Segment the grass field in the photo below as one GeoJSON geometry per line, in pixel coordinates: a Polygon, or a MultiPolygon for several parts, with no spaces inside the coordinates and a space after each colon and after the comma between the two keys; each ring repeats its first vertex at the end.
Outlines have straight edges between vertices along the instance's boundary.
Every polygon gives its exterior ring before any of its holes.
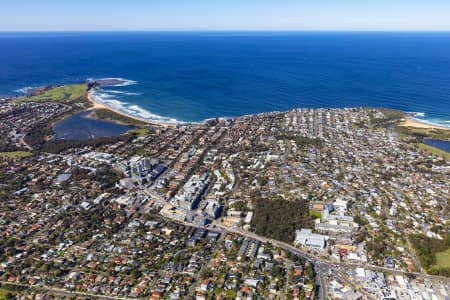
{"type": "Polygon", "coordinates": [[[450,153],[446,151],[440,149],[423,143],[418,143],[416,144],[419,149],[423,150],[438,156],[442,157],[447,160],[450,160],[450,153]]]}
{"type": "Polygon", "coordinates": [[[450,268],[450,248],[445,251],[436,253],[437,266],[441,268],[450,268]]]}
{"type": "Polygon", "coordinates": [[[31,156],[32,154],[31,152],[21,151],[15,151],[13,152],[0,152],[0,157],[7,158],[21,158],[31,156]]]}
{"type": "Polygon", "coordinates": [[[104,120],[108,120],[123,123],[121,124],[131,125],[135,125],[139,126],[142,125],[146,125],[146,123],[142,121],[129,117],[122,115],[110,110],[106,109],[96,109],[95,112],[97,118],[104,120]]]}
{"type": "Polygon", "coordinates": [[[446,140],[450,139],[450,128],[449,130],[445,129],[429,128],[421,128],[405,126],[396,126],[395,131],[401,134],[419,137],[427,137],[437,139],[441,139],[446,140]]]}
{"type": "Polygon", "coordinates": [[[129,130],[128,133],[136,134],[142,136],[146,135],[149,132],[148,129],[144,128],[137,128],[135,129],[129,130]]]}
{"type": "Polygon", "coordinates": [[[4,288],[0,288],[0,300],[4,300],[7,299],[7,295],[9,294],[13,294],[14,293],[4,288]]]}
{"type": "Polygon", "coordinates": [[[321,219],[322,215],[321,212],[317,211],[310,211],[309,214],[310,216],[321,219]]]}
{"type": "Polygon", "coordinates": [[[74,84],[70,85],[58,86],[48,90],[41,94],[29,97],[21,97],[15,100],[17,102],[51,102],[70,103],[82,101],[87,103],[87,93],[85,84],[74,84]]]}

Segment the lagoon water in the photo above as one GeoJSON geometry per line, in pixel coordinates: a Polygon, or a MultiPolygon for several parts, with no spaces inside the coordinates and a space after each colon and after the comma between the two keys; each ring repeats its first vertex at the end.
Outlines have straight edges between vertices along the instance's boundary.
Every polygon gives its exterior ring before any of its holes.
{"type": "Polygon", "coordinates": [[[89,78],[115,77],[128,79],[128,85],[104,87],[97,92],[97,98],[124,111],[144,117],[167,121],[201,121],[210,117],[231,116],[301,107],[318,107],[381,106],[419,113],[418,118],[450,127],[450,33],[274,33],[192,32],[188,33],[0,33],[0,95],[19,93],[19,89],[29,86],[82,82],[89,78]]]}
{"type": "Polygon", "coordinates": [[[425,144],[438,148],[445,151],[450,152],[450,141],[444,140],[439,140],[435,139],[425,138],[424,141],[425,144]]]}
{"type": "Polygon", "coordinates": [[[91,111],[85,111],[73,115],[56,123],[53,128],[56,140],[85,140],[96,137],[107,137],[119,135],[135,128],[135,126],[125,125],[118,124],[110,121],[89,118],[88,115],[91,111]]]}

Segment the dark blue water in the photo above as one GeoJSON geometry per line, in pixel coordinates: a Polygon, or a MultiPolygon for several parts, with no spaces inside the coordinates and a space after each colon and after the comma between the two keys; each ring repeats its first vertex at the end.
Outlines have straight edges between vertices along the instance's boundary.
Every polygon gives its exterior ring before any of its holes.
{"type": "Polygon", "coordinates": [[[56,123],[53,128],[56,140],[85,140],[96,137],[107,137],[119,135],[135,128],[135,126],[117,124],[109,121],[93,119],[86,117],[91,111],[83,111],[85,112],[78,113],[56,123]]]}
{"type": "Polygon", "coordinates": [[[379,106],[424,113],[423,119],[448,126],[450,119],[450,33],[44,33],[34,34],[0,33],[0,94],[10,94],[21,87],[81,81],[91,78],[118,77],[135,80],[137,84],[121,87],[108,87],[98,93],[97,97],[120,109],[143,116],[155,118],[159,116],[186,121],[198,121],[217,116],[231,116],[275,110],[285,110],[296,107],[324,107],[379,106]]]}
{"type": "Polygon", "coordinates": [[[425,144],[438,148],[445,151],[450,152],[450,141],[425,138],[424,141],[425,144]]]}

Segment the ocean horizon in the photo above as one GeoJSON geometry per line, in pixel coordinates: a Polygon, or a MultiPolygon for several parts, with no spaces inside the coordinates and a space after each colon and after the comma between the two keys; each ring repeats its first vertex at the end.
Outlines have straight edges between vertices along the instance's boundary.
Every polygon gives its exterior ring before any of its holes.
{"type": "Polygon", "coordinates": [[[289,31],[224,32],[80,32],[0,33],[0,95],[21,95],[29,87],[84,82],[89,79],[122,78],[126,82],[117,86],[103,86],[94,93],[97,100],[129,114],[157,121],[174,122],[197,122],[216,117],[231,117],[273,111],[281,111],[296,108],[383,107],[416,113],[416,119],[444,126],[450,126],[450,32],[293,32],[289,31]]]}

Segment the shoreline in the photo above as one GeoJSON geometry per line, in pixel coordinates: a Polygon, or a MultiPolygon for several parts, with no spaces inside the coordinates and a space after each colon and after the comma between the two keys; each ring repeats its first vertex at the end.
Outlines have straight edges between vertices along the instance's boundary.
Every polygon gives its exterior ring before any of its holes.
{"type": "MultiPolygon", "coordinates": [[[[117,114],[149,125],[153,125],[165,127],[175,127],[181,124],[205,124],[208,120],[234,118],[239,118],[262,114],[274,113],[275,111],[262,112],[229,117],[222,116],[220,117],[211,117],[199,122],[183,122],[175,121],[177,122],[161,121],[152,119],[148,119],[125,112],[105,103],[96,100],[95,93],[98,87],[104,85],[108,85],[115,86],[113,85],[123,84],[127,80],[120,78],[109,78],[107,79],[101,79],[96,81],[92,81],[88,86],[86,94],[88,100],[92,106],[84,109],[85,111],[90,110],[96,110],[103,109],[108,110],[117,114]]],[[[400,120],[396,126],[440,130],[450,130],[450,125],[448,126],[433,123],[426,120],[419,119],[415,117],[414,113],[402,111],[404,118],[400,120]]],[[[10,96],[5,98],[0,98],[0,100],[8,101],[18,97],[10,96]]],[[[44,90],[52,87],[51,85],[46,87],[39,87],[40,90],[44,90]]],[[[122,123],[115,120],[109,120],[115,122],[123,125],[122,123]]],[[[290,108],[294,110],[299,108],[290,108]]]]}
{"type": "Polygon", "coordinates": [[[407,127],[421,128],[428,129],[450,130],[450,127],[448,127],[441,125],[431,123],[409,116],[408,116],[398,124],[398,126],[407,127]]]}
{"type": "MultiPolygon", "coordinates": [[[[88,90],[88,98],[93,106],[88,109],[106,109],[121,115],[127,117],[143,122],[150,125],[157,125],[167,127],[176,127],[177,123],[164,122],[160,121],[149,120],[132,115],[116,109],[106,104],[99,102],[95,100],[95,86],[88,90]]],[[[429,129],[450,130],[450,125],[449,127],[442,125],[436,124],[415,118],[409,115],[407,115],[397,126],[429,129]]],[[[241,117],[250,116],[255,114],[252,114],[239,116],[241,117]]],[[[272,112],[260,112],[263,114],[272,112]]],[[[407,111],[403,113],[408,114],[407,111]]],[[[224,117],[218,117],[221,118],[226,118],[224,117]]],[[[210,119],[215,119],[214,117],[210,119]]],[[[203,121],[207,121],[207,119],[203,121]]]]}
{"type": "Polygon", "coordinates": [[[87,98],[92,105],[93,106],[88,108],[85,110],[90,110],[105,109],[126,117],[145,123],[148,125],[154,125],[166,127],[175,127],[178,125],[172,123],[155,121],[142,118],[129,114],[126,113],[116,109],[106,104],[96,101],[95,96],[95,87],[91,87],[87,92],[87,98]]]}

